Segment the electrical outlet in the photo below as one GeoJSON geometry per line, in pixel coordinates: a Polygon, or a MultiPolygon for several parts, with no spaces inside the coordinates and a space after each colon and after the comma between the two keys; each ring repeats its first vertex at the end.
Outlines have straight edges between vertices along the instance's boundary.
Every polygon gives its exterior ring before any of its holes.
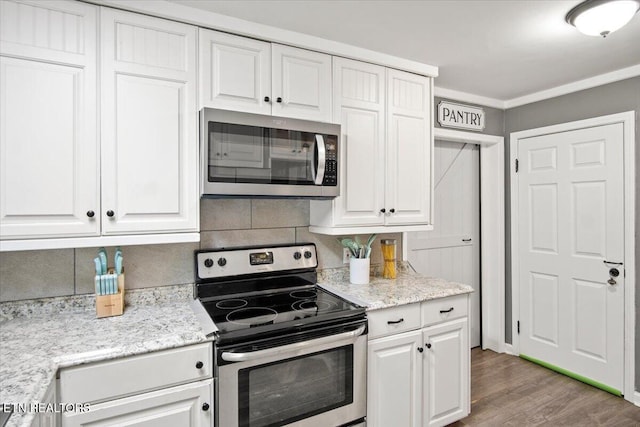
{"type": "Polygon", "coordinates": [[[350,259],[352,256],[351,251],[347,248],[343,248],[343,264],[348,264],[350,259]]]}

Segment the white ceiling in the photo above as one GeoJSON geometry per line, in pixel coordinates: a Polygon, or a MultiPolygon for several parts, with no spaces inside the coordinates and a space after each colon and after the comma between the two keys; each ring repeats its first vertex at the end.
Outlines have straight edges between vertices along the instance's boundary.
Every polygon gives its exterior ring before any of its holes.
{"type": "Polygon", "coordinates": [[[246,20],[328,39],[432,65],[438,66],[440,74],[435,83],[436,87],[506,101],[640,64],[640,13],[625,27],[606,38],[584,36],[564,21],[566,13],[581,0],[448,0],[444,1],[428,0],[361,0],[335,1],[323,0],[237,0],[233,1],[203,0],[169,0],[174,2],[246,20]]]}

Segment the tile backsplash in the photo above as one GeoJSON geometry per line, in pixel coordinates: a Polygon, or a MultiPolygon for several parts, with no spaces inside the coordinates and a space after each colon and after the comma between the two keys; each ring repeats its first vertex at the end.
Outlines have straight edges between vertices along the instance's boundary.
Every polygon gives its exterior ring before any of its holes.
{"type": "MultiPolygon", "coordinates": [[[[309,200],[255,199],[201,199],[201,239],[200,243],[128,246],[123,247],[127,288],[139,288],[190,283],[194,282],[194,263],[193,252],[200,248],[213,248],[237,246],[311,242],[317,244],[319,268],[331,268],[342,267],[342,248],[336,237],[309,233],[309,200]]],[[[80,248],[73,249],[8,252],[0,252],[0,301],[9,301],[25,299],[93,293],[94,259],[98,248],[80,248]]],[[[401,249],[401,233],[378,235],[372,250],[372,264],[381,263],[382,258],[379,244],[380,238],[397,238],[399,253],[401,249]]],[[[107,248],[109,257],[113,257],[113,248],[107,248]]]]}

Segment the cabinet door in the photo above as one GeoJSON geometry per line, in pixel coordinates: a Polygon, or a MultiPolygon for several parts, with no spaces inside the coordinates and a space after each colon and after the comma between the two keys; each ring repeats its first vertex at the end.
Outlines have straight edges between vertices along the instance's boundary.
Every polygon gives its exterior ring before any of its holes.
{"type": "Polygon", "coordinates": [[[198,139],[196,113],[196,27],[107,8],[101,11],[102,59],[102,105],[101,140],[102,156],[103,234],[155,233],[198,230],[198,139]]]}
{"type": "Polygon", "coordinates": [[[327,122],[331,122],[331,56],[324,54],[282,45],[272,44],[272,115],[279,116],[327,122]]]}
{"type": "Polygon", "coordinates": [[[99,170],[98,166],[96,74],[97,63],[96,46],[97,7],[74,1],[20,2],[0,1],[0,235],[5,239],[98,235],[100,230],[99,170]]]}
{"type": "Polygon", "coordinates": [[[447,425],[468,415],[469,411],[470,381],[470,351],[468,341],[468,318],[464,318],[423,329],[423,344],[425,348],[425,364],[423,370],[423,402],[424,420],[423,425],[432,427],[447,425]]]}
{"type": "Polygon", "coordinates": [[[387,180],[385,202],[387,213],[387,225],[430,223],[430,219],[432,138],[431,133],[431,109],[430,82],[429,78],[395,70],[388,69],[387,88],[387,112],[388,116],[387,127],[387,161],[386,176],[387,180]]]}
{"type": "Polygon", "coordinates": [[[201,107],[208,107],[262,114],[271,114],[271,43],[199,28],[200,42],[200,57],[201,107]]]}
{"type": "Polygon", "coordinates": [[[333,67],[334,85],[334,121],[341,124],[341,132],[339,164],[341,181],[340,196],[335,199],[335,212],[334,225],[342,226],[373,225],[383,225],[385,218],[381,211],[384,206],[384,196],[385,94],[385,68],[378,66],[341,58],[335,58],[333,67]]]}
{"type": "Polygon", "coordinates": [[[377,339],[370,341],[368,345],[367,420],[367,427],[386,427],[391,426],[414,427],[419,426],[421,421],[421,389],[422,367],[422,353],[418,350],[422,344],[421,340],[422,334],[419,330],[377,339]]]}
{"type": "Polygon", "coordinates": [[[90,426],[95,427],[119,426],[156,427],[210,427],[213,423],[213,395],[212,380],[208,380],[156,391],[98,404],[92,404],[89,412],[71,412],[62,414],[62,427],[70,427],[90,426]]]}

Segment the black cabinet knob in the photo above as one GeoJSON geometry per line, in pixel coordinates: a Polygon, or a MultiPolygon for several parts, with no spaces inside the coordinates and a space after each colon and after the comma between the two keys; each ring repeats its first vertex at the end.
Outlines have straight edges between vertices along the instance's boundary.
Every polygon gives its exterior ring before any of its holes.
{"type": "Polygon", "coordinates": [[[380,209],[381,214],[382,213],[385,213],[387,211],[385,210],[387,209],[384,208],[380,209]]]}
{"type": "Polygon", "coordinates": [[[265,96],[264,99],[265,102],[269,102],[270,101],[270,97],[269,96],[265,96]]]}
{"type": "Polygon", "coordinates": [[[87,211],[86,215],[88,216],[86,217],[93,218],[95,216],[95,212],[93,210],[89,210],[90,211],[87,211]]]}
{"type": "Polygon", "coordinates": [[[310,251],[305,251],[304,253],[304,257],[307,259],[311,258],[312,256],[312,252],[310,251]]]}
{"type": "Polygon", "coordinates": [[[212,259],[208,258],[204,261],[204,265],[208,268],[212,267],[214,263],[212,259]]]}
{"type": "Polygon", "coordinates": [[[278,103],[282,103],[283,101],[281,97],[277,97],[277,98],[276,102],[278,103]]]}
{"type": "Polygon", "coordinates": [[[224,258],[219,258],[217,264],[221,267],[225,266],[227,264],[227,260],[224,258]]]}
{"type": "Polygon", "coordinates": [[[421,347],[418,347],[417,350],[417,351],[421,353],[425,350],[421,347]]]}
{"type": "Polygon", "coordinates": [[[199,361],[198,361],[195,366],[198,369],[202,369],[204,365],[203,362],[199,361]]]}
{"type": "Polygon", "coordinates": [[[296,251],[293,256],[295,260],[300,260],[302,256],[300,252],[296,251]]]}
{"type": "Polygon", "coordinates": [[[426,343],[425,345],[429,350],[432,346],[431,343],[426,343]]]}
{"type": "Polygon", "coordinates": [[[204,411],[208,411],[210,407],[211,406],[207,403],[204,403],[202,406],[202,410],[204,411]]]}
{"type": "Polygon", "coordinates": [[[395,209],[393,207],[391,210],[390,208],[390,213],[395,213],[395,209]]]}
{"type": "Polygon", "coordinates": [[[107,216],[111,218],[114,217],[114,213],[115,214],[113,210],[108,210],[106,213],[107,216]]]}

